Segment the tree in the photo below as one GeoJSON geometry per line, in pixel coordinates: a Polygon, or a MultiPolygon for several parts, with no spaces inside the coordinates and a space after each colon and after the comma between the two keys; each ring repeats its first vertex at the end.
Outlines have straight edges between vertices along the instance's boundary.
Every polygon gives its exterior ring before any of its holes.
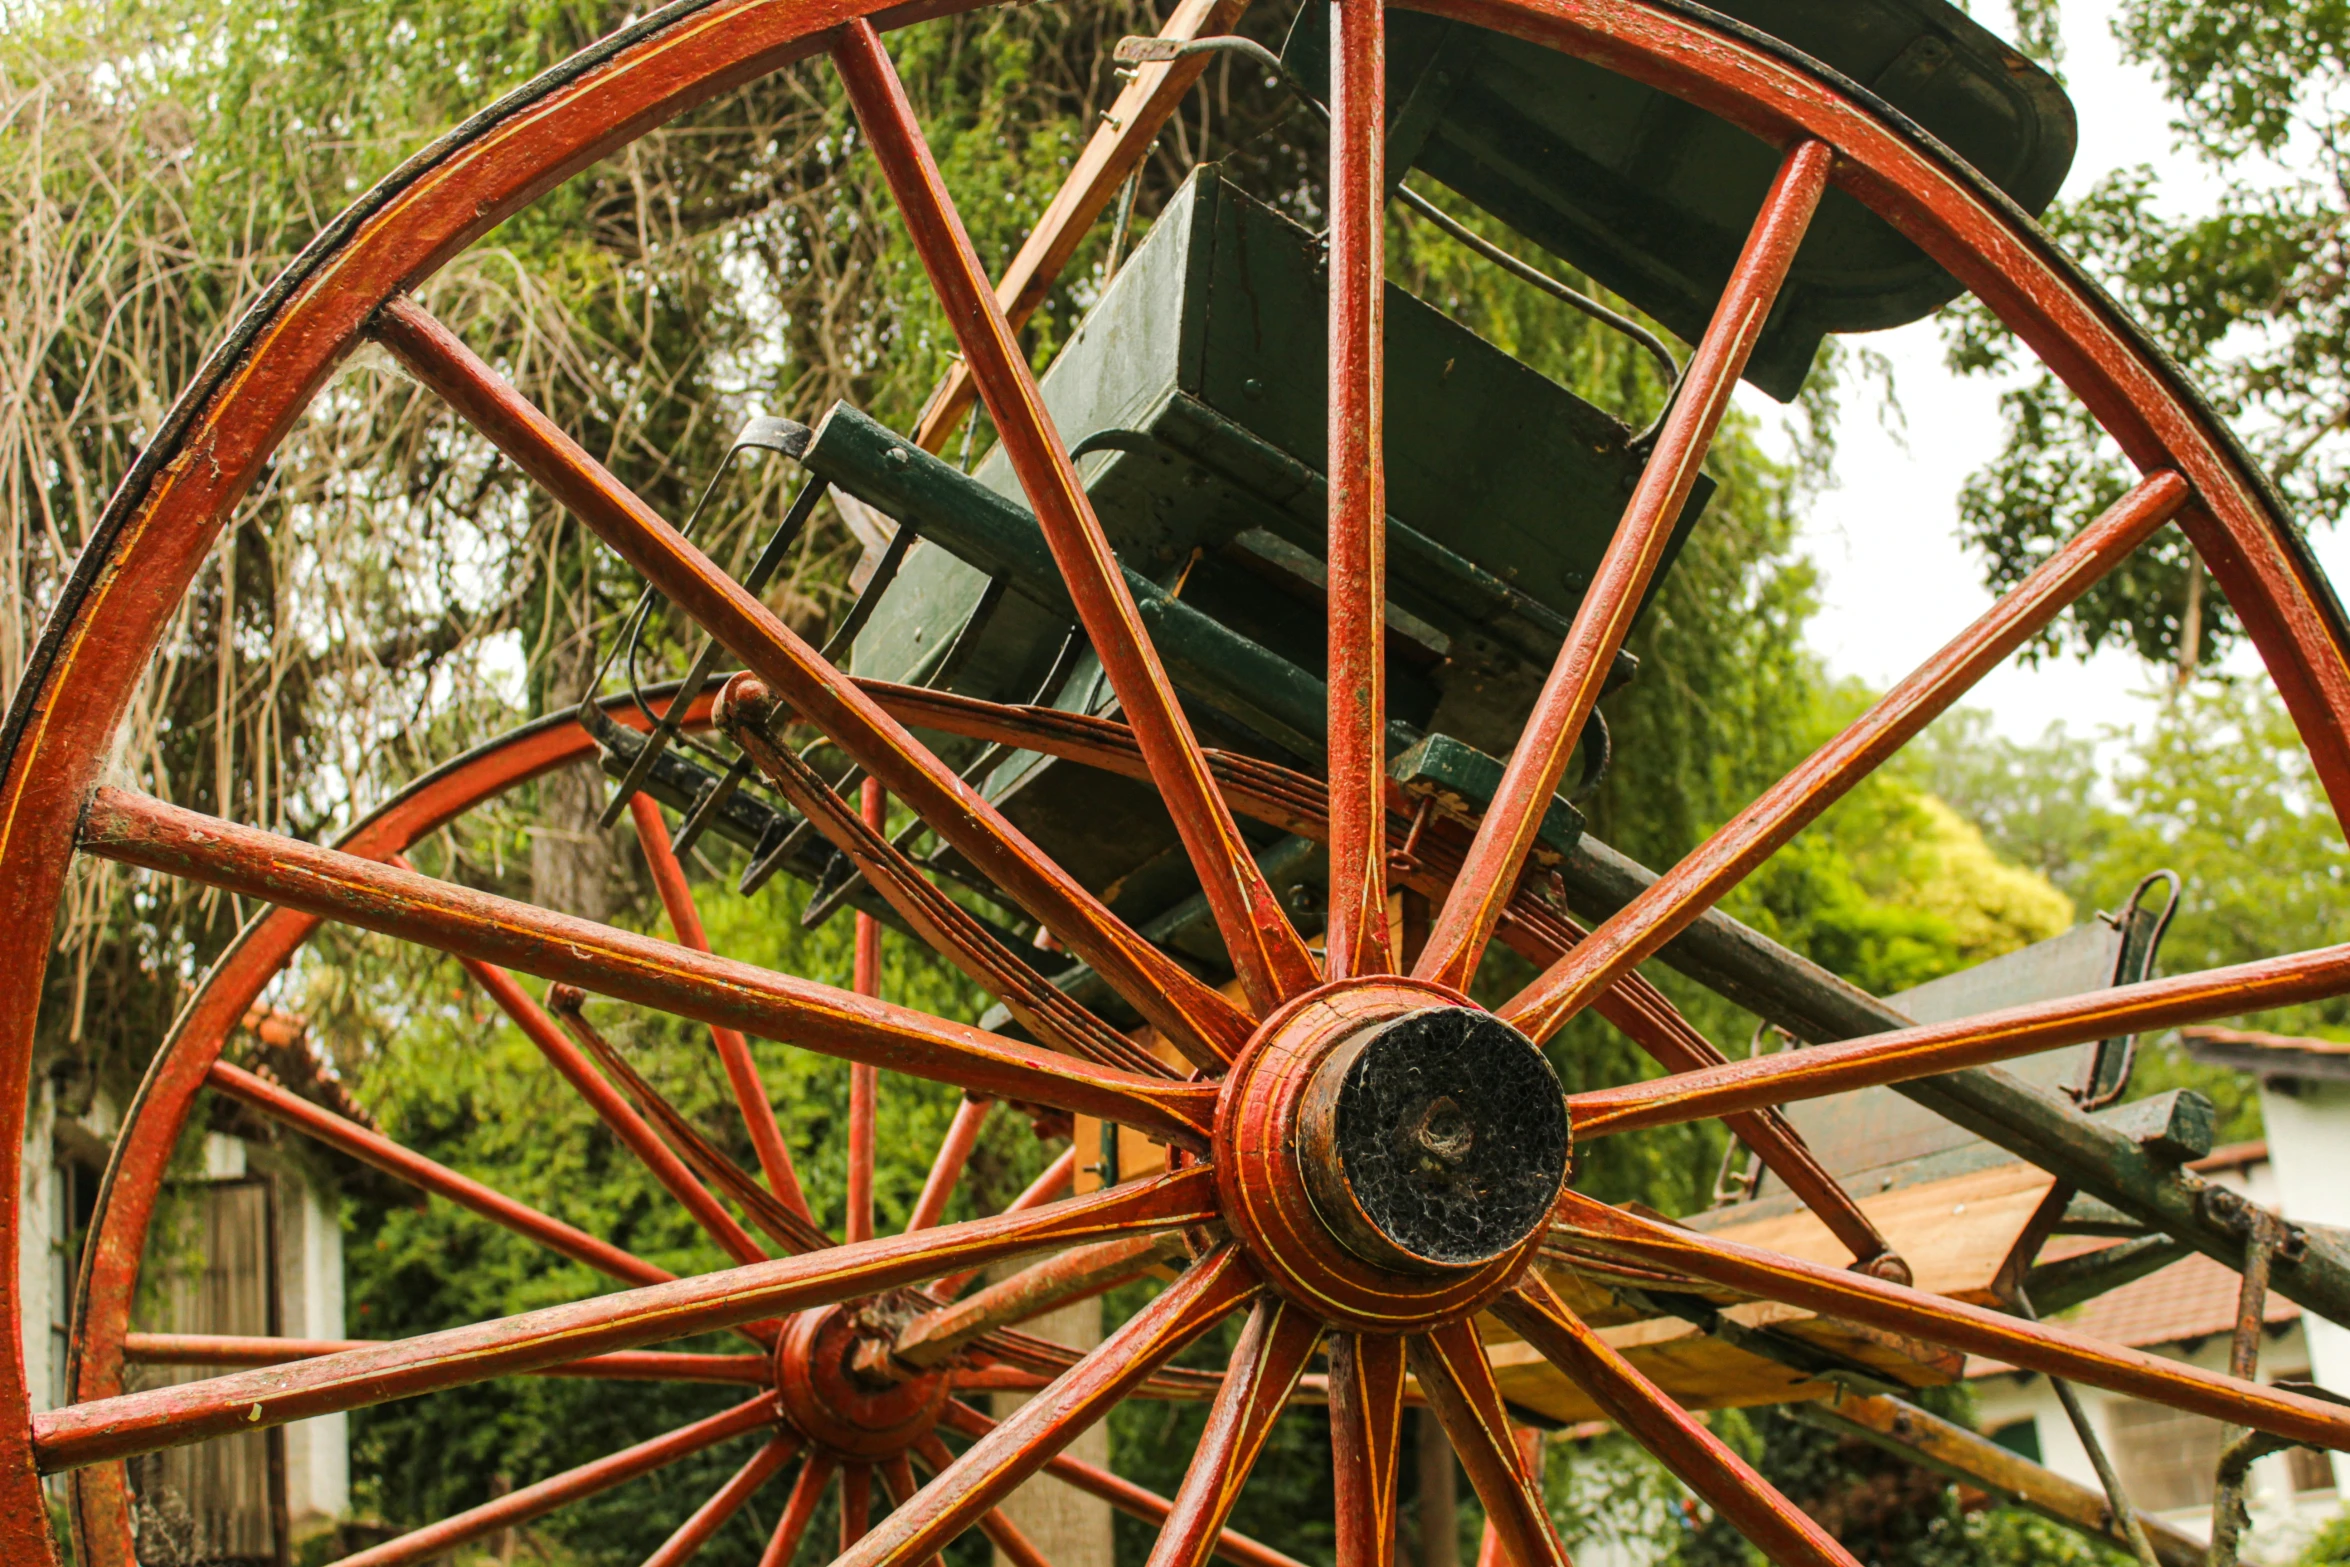
{"type": "MultiPolygon", "coordinates": [[[[2128,59],[2154,69],[2175,112],[2173,131],[2195,153],[2228,173],[2226,194],[2203,215],[2171,214],[2151,168],[2123,169],[2047,215],[2046,224],[2205,393],[2306,524],[2334,525],[2350,492],[2350,258],[2344,132],[2350,129],[2350,17],[2341,7],[2288,0],[2127,0],[2113,26],[2128,59]]],[[[2005,588],[2127,486],[2127,464],[2086,413],[1978,307],[1952,313],[1951,362],[1959,370],[2020,378],[2003,396],[2005,446],[1962,496],[1962,526],[1995,588],[2005,588]]],[[[2241,630],[2218,595],[2206,595],[2181,535],[2166,529],[2087,595],[2040,640],[2042,649],[2127,646],[2149,659],[2192,669],[2238,639],[2241,630]]],[[[2043,43],[2053,38],[2054,0],[2028,7],[2043,43]]]]}

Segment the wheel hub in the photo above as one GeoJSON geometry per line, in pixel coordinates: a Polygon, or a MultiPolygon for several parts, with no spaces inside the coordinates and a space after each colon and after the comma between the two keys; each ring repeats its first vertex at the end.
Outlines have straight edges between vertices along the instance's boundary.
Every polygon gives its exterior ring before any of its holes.
{"type": "Polygon", "coordinates": [[[859,1328],[855,1306],[828,1306],[805,1311],[790,1319],[776,1349],[777,1397],[789,1422],[814,1444],[841,1459],[867,1463],[900,1455],[933,1428],[950,1392],[946,1374],[935,1370],[902,1380],[879,1380],[859,1373],[853,1366],[860,1343],[869,1336],[859,1328]]]}
{"type": "Polygon", "coordinates": [[[1571,1139],[1560,1084],[1538,1049],[1514,1029],[1451,991],[1415,981],[1384,978],[1328,986],[1273,1015],[1234,1071],[1219,1115],[1217,1162],[1235,1235],[1277,1288],[1341,1325],[1364,1331],[1402,1331],[1476,1309],[1509,1285],[1536,1247],[1567,1175],[1571,1139]]]}

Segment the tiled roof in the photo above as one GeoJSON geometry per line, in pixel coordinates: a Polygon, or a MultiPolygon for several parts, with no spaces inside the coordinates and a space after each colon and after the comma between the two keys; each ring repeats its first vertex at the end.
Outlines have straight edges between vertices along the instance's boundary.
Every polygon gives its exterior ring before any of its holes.
{"type": "Polygon", "coordinates": [[[2217,1027],[2193,1027],[2180,1030],[2179,1038],[2190,1056],[2198,1060],[2268,1076],[2303,1077],[2331,1080],[2350,1080],[2350,1042],[2217,1027]]]}

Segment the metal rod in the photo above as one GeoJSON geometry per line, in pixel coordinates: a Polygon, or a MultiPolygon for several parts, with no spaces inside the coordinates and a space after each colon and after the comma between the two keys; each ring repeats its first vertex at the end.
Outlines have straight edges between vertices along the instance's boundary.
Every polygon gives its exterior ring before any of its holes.
{"type": "MultiPolygon", "coordinates": [[[[2285,1237],[2284,1227],[2266,1210],[2253,1208],[2247,1230],[2236,1320],[2230,1344],[2229,1374],[2250,1381],[2257,1375],[2269,1277],[2274,1256],[2285,1237]]],[[[2249,1521],[2246,1499],[2251,1463],[2270,1447],[2261,1433],[2230,1424],[2222,1427],[2221,1453],[2217,1464],[2208,1567],[2235,1567],[2241,1533],[2249,1521]]]]}
{"type": "MultiPolygon", "coordinates": [[[[2157,1554],[2088,1414],[2069,1381],[2050,1374],[2047,1381],[2089,1459],[2106,1498],[2109,1514],[2122,1532],[2126,1543],[2143,1567],[2162,1567],[2157,1554]]],[[[2031,1323],[2040,1321],[2025,1288],[2020,1282],[2013,1287],[2012,1298],[2018,1314],[2031,1323]]]]}
{"type": "MultiPolygon", "coordinates": [[[[2128,1543],[2105,1495],[2036,1464],[1982,1436],[1899,1399],[1844,1392],[1831,1400],[1787,1406],[1793,1417],[1843,1436],[1857,1437],[1922,1466],[1988,1492],[2078,1532],[2126,1547],[2128,1543]]],[[[2153,1542],[2162,1567],[2206,1567],[2204,1543],[2142,1512],[2138,1520],[2153,1542]]]]}

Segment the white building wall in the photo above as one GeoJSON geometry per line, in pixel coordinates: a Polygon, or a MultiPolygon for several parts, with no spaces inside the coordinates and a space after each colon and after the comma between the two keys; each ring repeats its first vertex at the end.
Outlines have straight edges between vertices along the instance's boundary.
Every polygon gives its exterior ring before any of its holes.
{"type": "MultiPolygon", "coordinates": [[[[2350,1086],[2297,1080],[2294,1093],[2263,1083],[2260,1097],[2281,1214],[2292,1221],[2350,1228],[2350,1086]]],[[[2350,1392],[2350,1330],[2312,1314],[2303,1318],[2308,1334],[2308,1357],[2313,1379],[2328,1389],[2350,1392]]],[[[2333,1454],[2338,1491],[2350,1475],[2350,1459],[2333,1454]]]]}
{"type": "MultiPolygon", "coordinates": [[[[280,1267],[284,1333],[288,1337],[335,1340],[345,1336],[342,1236],[336,1214],[309,1182],[295,1176],[279,1178],[280,1267]]],[[[350,1504],[348,1415],[338,1413],[288,1425],[286,1435],[288,1514],[297,1537],[347,1514],[350,1504]]]]}
{"type": "MultiPolygon", "coordinates": [[[[2034,1422],[2044,1466],[2091,1489],[2101,1489],[2094,1465],[2045,1377],[1999,1374],[1975,1383],[1978,1425],[1987,1435],[2024,1418],[2034,1422]]],[[[2254,1463],[2247,1491],[2251,1523],[2245,1542],[2245,1561],[2277,1564],[2292,1560],[2312,1533],[2337,1512],[2340,1490],[2294,1493],[2288,1458],[2280,1453],[2254,1463]]],[[[2130,1400],[2075,1383],[2074,1390],[2100,1442],[2119,1469],[2126,1490],[2131,1476],[2115,1439],[2115,1412],[2130,1400]]],[[[2262,1339],[2261,1379],[2302,1375],[2311,1349],[2298,1324],[2284,1332],[2262,1339]]],[[[2184,1355],[2158,1346],[2152,1351],[2211,1371],[2226,1371],[2229,1345],[2226,1335],[2212,1335],[2184,1355]]],[[[2158,1513],[2166,1522],[2197,1538],[2208,1538],[2209,1514],[2207,1508],[2184,1508],[2158,1513]]]]}

